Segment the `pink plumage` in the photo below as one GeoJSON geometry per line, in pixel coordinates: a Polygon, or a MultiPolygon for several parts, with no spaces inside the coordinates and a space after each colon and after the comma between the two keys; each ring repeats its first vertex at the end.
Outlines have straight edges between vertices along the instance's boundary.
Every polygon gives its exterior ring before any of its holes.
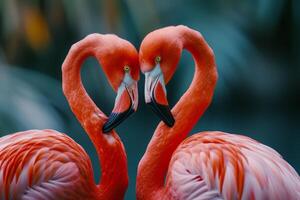
{"type": "Polygon", "coordinates": [[[56,199],[96,199],[91,195],[96,194],[96,186],[93,180],[93,174],[91,162],[85,151],[74,141],[66,135],[53,130],[29,130],[31,131],[20,132],[0,138],[0,199],[20,199],[24,200],[35,199],[41,199],[45,200],[56,199]]]}
{"type": "Polygon", "coordinates": [[[300,199],[300,178],[296,172],[275,150],[252,139],[241,135],[229,134],[221,132],[201,132],[190,137],[183,141],[173,154],[168,171],[166,186],[168,192],[172,199],[192,200],[199,199],[272,199],[300,199]]]}

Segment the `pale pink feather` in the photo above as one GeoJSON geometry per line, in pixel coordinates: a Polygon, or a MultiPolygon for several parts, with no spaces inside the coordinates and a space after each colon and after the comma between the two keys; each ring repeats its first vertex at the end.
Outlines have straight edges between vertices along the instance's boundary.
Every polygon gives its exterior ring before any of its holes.
{"type": "Polygon", "coordinates": [[[93,180],[93,174],[91,162],[85,151],[74,141],[66,135],[53,130],[32,130],[8,135],[0,138],[0,199],[5,200],[13,199],[30,200],[34,199],[51,200],[63,199],[67,200],[94,199],[96,192],[96,186],[93,180]]]}
{"type": "Polygon", "coordinates": [[[177,149],[174,153],[171,160],[166,181],[166,185],[168,193],[173,199],[184,200],[225,199],[254,199],[258,200],[265,199],[279,200],[288,199],[300,199],[300,179],[297,173],[275,150],[252,139],[244,136],[219,132],[202,132],[194,135],[186,139],[177,149]]]}

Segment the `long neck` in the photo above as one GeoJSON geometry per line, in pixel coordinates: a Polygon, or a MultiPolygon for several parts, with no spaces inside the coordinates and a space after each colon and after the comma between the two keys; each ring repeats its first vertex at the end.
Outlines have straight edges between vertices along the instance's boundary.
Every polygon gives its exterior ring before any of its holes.
{"type": "Polygon", "coordinates": [[[185,139],[187,135],[192,129],[211,102],[217,78],[217,73],[215,65],[214,56],[212,51],[201,35],[197,32],[187,28],[181,31],[182,45],[183,47],[192,53],[195,64],[195,72],[193,80],[190,86],[172,110],[176,122],[172,128],[167,127],[163,122],[160,122],[148,146],[145,154],[140,163],[138,172],[137,187],[138,193],[143,194],[152,193],[162,189],[164,185],[164,182],[168,167],[172,154],[181,142],[185,139]]]}
{"type": "Polygon", "coordinates": [[[88,95],[82,84],[80,73],[81,66],[86,58],[90,56],[95,56],[100,63],[102,41],[100,36],[97,37],[88,37],[72,46],[62,66],[63,78],[63,90],[66,97],[72,110],[93,143],[96,149],[99,159],[102,172],[101,180],[96,190],[98,198],[113,199],[113,195],[118,194],[122,200],[126,190],[128,182],[126,154],[122,143],[115,131],[108,135],[102,134],[102,126],[107,118],[103,112],[99,109],[88,95]]]}

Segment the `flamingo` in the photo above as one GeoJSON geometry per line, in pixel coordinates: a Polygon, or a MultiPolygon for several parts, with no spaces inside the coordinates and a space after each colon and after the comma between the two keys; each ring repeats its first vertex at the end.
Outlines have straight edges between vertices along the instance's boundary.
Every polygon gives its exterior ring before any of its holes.
{"type": "Polygon", "coordinates": [[[145,102],[149,104],[162,120],[157,127],[145,153],[139,163],[136,184],[137,200],[176,200],[233,199],[300,199],[300,179],[296,171],[273,149],[245,136],[215,131],[208,131],[197,133],[186,139],[188,134],[210,104],[218,76],[213,52],[199,32],[181,25],[168,27],[156,30],[148,34],[141,43],[139,55],[141,69],[145,76],[145,102]],[[168,104],[165,86],[169,81],[174,73],[183,49],[187,50],[192,54],[195,64],[195,73],[191,85],[171,111],[168,104]]]}
{"type": "Polygon", "coordinates": [[[30,200],[34,199],[49,200],[86,200],[91,199],[116,200],[123,199],[128,185],[127,160],[124,147],[114,128],[137,109],[138,100],[137,91],[137,82],[139,77],[138,52],[130,43],[114,35],[91,34],[72,46],[62,66],[62,79],[63,91],[72,110],[93,143],[99,158],[102,171],[102,176],[99,185],[95,184],[91,162],[87,154],[81,146],[65,134],[52,130],[32,130],[20,132],[5,136],[0,139],[0,199],[5,200],[30,200]],[[94,56],[101,65],[113,89],[118,92],[112,113],[108,117],[99,109],[88,95],[81,82],[80,69],[85,59],[90,56],[94,56]]]}

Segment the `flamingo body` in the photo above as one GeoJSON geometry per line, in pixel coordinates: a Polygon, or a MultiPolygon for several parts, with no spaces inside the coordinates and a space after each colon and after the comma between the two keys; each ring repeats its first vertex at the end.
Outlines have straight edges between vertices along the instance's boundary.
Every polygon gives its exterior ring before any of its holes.
{"type": "Polygon", "coordinates": [[[68,136],[53,130],[29,130],[31,131],[20,132],[0,138],[0,199],[18,199],[22,200],[37,199],[49,200],[62,199],[68,200],[81,199],[96,199],[96,186],[93,179],[93,172],[91,162],[87,154],[84,149],[68,136]]]}
{"type": "Polygon", "coordinates": [[[180,25],[167,27],[153,31],[146,36],[141,44],[139,56],[141,69],[145,75],[145,100],[162,120],[157,127],[144,155],[139,163],[137,178],[137,200],[154,200],[158,199],[169,200],[206,200],[217,199],[236,200],[295,199],[300,199],[300,178],[296,172],[276,151],[250,138],[244,136],[219,132],[204,132],[196,134],[186,139],[187,136],[211,103],[218,76],[215,60],[214,53],[200,33],[188,27],[180,25]],[[192,54],[195,65],[194,77],[189,87],[171,111],[168,105],[165,85],[170,81],[180,60],[181,54],[184,49],[192,54]]]}
{"type": "Polygon", "coordinates": [[[72,46],[62,66],[62,88],[71,109],[91,140],[97,153],[101,168],[101,178],[99,184],[94,183],[91,161],[83,148],[66,135],[52,130],[34,130],[16,133],[0,138],[0,200],[101,200],[123,200],[128,184],[127,161],[125,149],[120,138],[113,129],[137,109],[138,99],[137,93],[138,67],[138,54],[134,46],[127,41],[110,34],[91,34],[72,46]],[[83,62],[90,56],[95,57],[101,65],[110,84],[117,93],[114,109],[108,117],[99,109],[87,93],[82,83],[80,72],[83,62]]]}
{"type": "Polygon", "coordinates": [[[246,136],[231,134],[220,132],[200,132],[184,140],[178,147],[174,153],[170,162],[167,176],[166,185],[168,195],[171,199],[186,200],[225,199],[299,199],[300,195],[300,180],[298,175],[294,169],[273,149],[254,140],[246,136]]]}

